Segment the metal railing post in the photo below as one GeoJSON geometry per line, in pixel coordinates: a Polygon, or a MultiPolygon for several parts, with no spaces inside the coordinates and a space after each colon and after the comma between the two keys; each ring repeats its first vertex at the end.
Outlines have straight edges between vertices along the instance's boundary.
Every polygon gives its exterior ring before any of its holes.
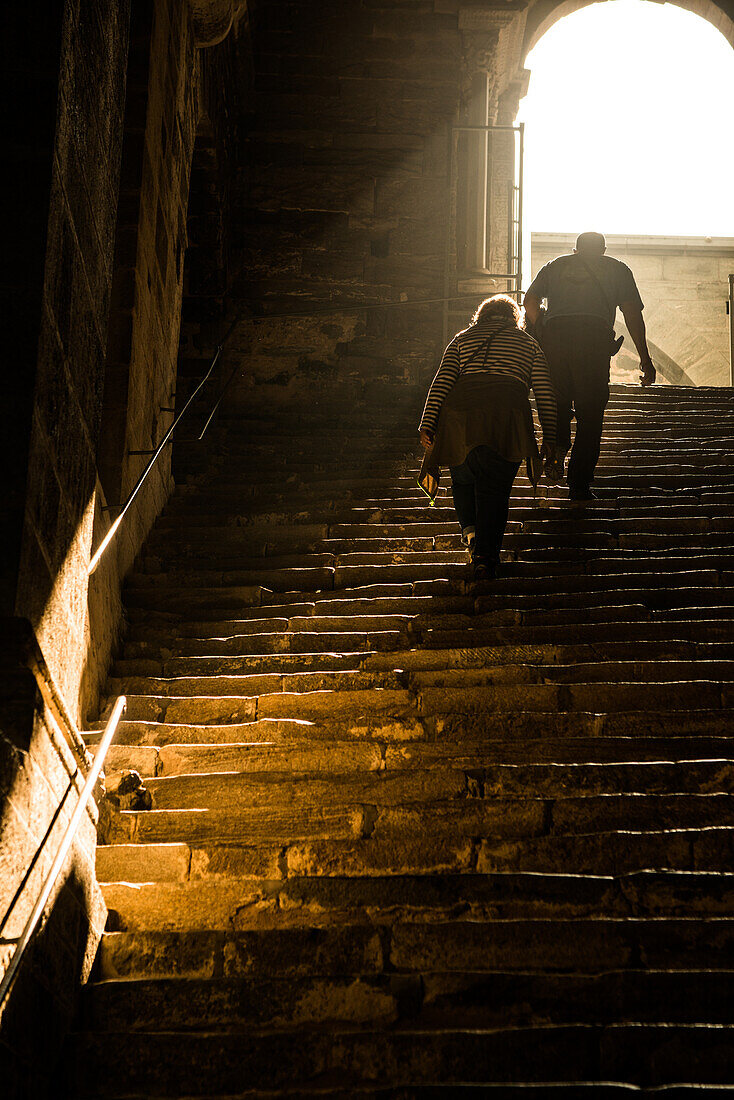
{"type": "Polygon", "coordinates": [[[730,374],[729,385],[734,387],[734,273],[728,275],[728,296],[729,344],[730,366],[730,374]]]}

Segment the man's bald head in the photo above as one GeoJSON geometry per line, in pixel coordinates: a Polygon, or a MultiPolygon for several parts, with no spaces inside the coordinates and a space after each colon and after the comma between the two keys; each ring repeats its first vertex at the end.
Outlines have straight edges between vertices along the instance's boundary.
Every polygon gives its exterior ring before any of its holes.
{"type": "Polygon", "coordinates": [[[579,235],[576,241],[575,251],[589,256],[598,256],[603,255],[606,249],[606,241],[602,234],[594,232],[586,232],[579,235]]]}

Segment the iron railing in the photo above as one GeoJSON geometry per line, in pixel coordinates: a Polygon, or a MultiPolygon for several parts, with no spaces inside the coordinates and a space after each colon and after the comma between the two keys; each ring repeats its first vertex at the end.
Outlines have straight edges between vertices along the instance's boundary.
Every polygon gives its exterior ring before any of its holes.
{"type": "MultiPolygon", "coordinates": [[[[214,372],[223,349],[233,332],[236,325],[241,321],[253,323],[284,319],[325,316],[346,312],[369,311],[380,309],[401,308],[445,303],[449,301],[474,301],[481,296],[475,292],[454,296],[375,303],[356,303],[340,306],[328,306],[317,309],[257,315],[237,315],[216,350],[214,357],[206,373],[196,387],[154,451],[122,507],[90,561],[88,568],[88,576],[95,572],[102,557],[114,539],[132,505],[150,473],[194,400],[214,372]]],[[[186,442],[198,442],[202,441],[214,418],[226,393],[239,370],[238,363],[231,372],[209,414],[199,435],[186,442]]],[[[132,453],[145,454],[149,452],[139,451],[132,453]]]]}

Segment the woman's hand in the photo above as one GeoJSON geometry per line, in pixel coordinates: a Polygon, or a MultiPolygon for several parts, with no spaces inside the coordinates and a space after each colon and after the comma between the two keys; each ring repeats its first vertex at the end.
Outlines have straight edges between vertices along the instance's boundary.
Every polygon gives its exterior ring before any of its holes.
{"type": "Polygon", "coordinates": [[[432,448],[434,439],[434,433],[424,429],[420,429],[419,435],[420,437],[420,443],[423,449],[427,452],[432,448]]]}

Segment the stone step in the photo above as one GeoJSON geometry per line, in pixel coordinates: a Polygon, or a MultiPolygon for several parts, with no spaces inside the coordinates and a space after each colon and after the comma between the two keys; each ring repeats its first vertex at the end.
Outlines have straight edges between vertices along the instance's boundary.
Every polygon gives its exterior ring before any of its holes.
{"type": "Polygon", "coordinates": [[[336,751],[333,772],[320,767],[315,774],[280,755],[285,771],[256,771],[248,761],[248,746],[202,747],[196,753],[163,746],[158,755],[156,776],[145,782],[155,809],[177,807],[219,808],[225,800],[235,800],[244,805],[299,803],[328,805],[355,802],[377,805],[424,801],[455,797],[504,798],[539,797],[560,799],[604,794],[731,793],[734,786],[733,762],[729,759],[615,763],[476,764],[465,769],[448,758],[428,769],[402,766],[393,770],[374,746],[363,746],[361,755],[353,751],[356,765],[350,768],[347,749],[341,767],[336,751]],[[201,770],[194,772],[188,770],[194,761],[201,770]],[[382,773],[371,779],[368,773],[382,773]]]}
{"type": "MultiPolygon", "coordinates": [[[[351,670],[237,674],[221,670],[215,675],[162,677],[130,675],[121,680],[111,676],[107,687],[113,696],[120,694],[172,697],[227,696],[264,698],[266,707],[278,706],[273,697],[278,694],[309,696],[311,702],[315,692],[330,693],[323,701],[340,709],[340,696],[357,692],[361,700],[364,692],[374,689],[378,702],[386,693],[408,690],[436,701],[436,690],[445,688],[449,694],[457,689],[469,692],[468,698],[478,699],[474,689],[498,686],[563,684],[587,686],[598,682],[604,699],[607,688],[630,684],[646,685],[673,684],[682,692],[696,682],[701,682],[703,692],[734,690],[734,661],[686,661],[665,659],[657,661],[611,661],[540,664],[485,664],[480,668],[447,668],[413,671],[406,675],[402,669],[373,671],[351,670]]],[[[575,706],[573,690],[569,705],[575,706]]]]}
{"type": "Polygon", "coordinates": [[[372,1089],[377,1086],[410,1087],[437,1081],[485,1084],[517,1080],[519,1065],[523,1079],[542,1083],[599,1080],[624,1081],[639,1086],[676,1084],[694,1078],[707,1086],[730,1082],[730,1054],[734,1040],[730,1027],[702,1028],[696,1026],[631,1023],[608,1028],[602,1025],[516,1026],[485,1030],[437,1030],[355,1031],[326,1029],[320,1033],[256,1032],[250,1035],[185,1032],[80,1035],[73,1044],[77,1064],[86,1066],[79,1096],[129,1097],[145,1089],[157,1095],[186,1096],[238,1095],[243,1081],[252,1089],[339,1082],[342,1092],[358,1085],[372,1089]],[[210,1067],[202,1081],[201,1066],[210,1067]]]}
{"type": "MultiPolygon", "coordinates": [[[[596,743],[605,738],[629,740],[644,753],[644,745],[657,740],[692,738],[693,744],[710,745],[709,751],[716,755],[728,755],[723,739],[734,735],[734,720],[727,710],[665,710],[654,711],[621,711],[616,713],[527,711],[441,715],[431,718],[408,715],[398,718],[390,715],[330,716],[316,721],[299,719],[265,719],[223,723],[181,723],[150,719],[125,719],[119,724],[114,747],[217,744],[228,744],[239,741],[257,744],[301,745],[305,743],[378,741],[403,746],[440,740],[451,753],[457,745],[467,744],[473,752],[480,744],[521,746],[542,744],[553,748],[561,741],[570,739],[571,759],[584,750],[572,747],[576,741],[586,739],[596,743]]],[[[96,731],[85,735],[89,746],[98,743],[102,732],[96,731]]],[[[701,754],[694,751],[689,754],[692,759],[701,754]]],[[[537,759],[548,758],[540,751],[537,759]]]]}
{"type": "MultiPolygon", "coordinates": [[[[130,720],[160,721],[202,724],[213,723],[218,724],[248,721],[256,718],[292,718],[311,720],[342,714],[357,717],[378,713],[398,717],[415,715],[415,702],[409,691],[385,689],[363,690],[289,692],[279,691],[258,696],[226,695],[188,695],[184,696],[127,694],[127,715],[130,720]]],[[[511,693],[521,689],[502,689],[511,693]]],[[[521,701],[520,695],[516,695],[517,703],[521,701]]]]}
{"type": "Polygon", "coordinates": [[[447,629],[441,625],[421,627],[422,646],[429,649],[441,649],[465,646],[472,648],[509,644],[530,645],[559,642],[564,643],[594,644],[602,640],[649,641],[674,638],[684,645],[689,641],[719,639],[727,642],[732,636],[732,627],[729,618],[723,615],[718,619],[698,611],[696,617],[683,617],[685,610],[679,609],[669,614],[658,613],[652,621],[642,608],[638,608],[636,618],[631,614],[614,621],[600,619],[583,622],[564,622],[550,614],[537,614],[531,623],[520,624],[511,620],[498,622],[494,627],[485,626],[478,628],[469,626],[447,629]]]}
{"type": "Polygon", "coordinates": [[[126,651],[141,654],[118,660],[113,667],[113,677],[143,676],[180,677],[266,673],[279,675],[298,672],[392,671],[459,670],[522,664],[526,666],[588,664],[596,660],[616,662],[639,658],[642,663],[688,659],[689,663],[705,661],[718,663],[734,659],[734,642],[633,641],[570,645],[503,645],[473,648],[392,650],[388,652],[364,649],[340,653],[249,653],[255,647],[251,635],[235,636],[212,639],[177,639],[129,645],[126,651]],[[162,656],[163,648],[167,653],[174,652],[177,656],[162,656]]]}
{"type": "MultiPolygon", "coordinates": [[[[276,1026],[315,1029],[327,1023],[389,1025],[408,1020],[423,1027],[503,1027],[509,1018],[538,1026],[567,1023],[625,1024],[629,1021],[726,1024],[730,972],[613,971],[601,974],[535,973],[529,964],[527,972],[427,973],[411,981],[402,975],[375,975],[332,977],[206,980],[155,979],[97,984],[84,998],[82,1024],[100,1032],[146,1031],[151,1033],[190,1030],[193,1017],[199,1031],[238,1032],[276,1026]]],[[[586,947],[609,949],[608,942],[592,935],[586,947]]]]}
{"type": "MultiPolygon", "coordinates": [[[[177,806],[159,810],[120,811],[112,816],[104,838],[108,844],[154,844],[187,843],[194,846],[291,843],[297,840],[351,841],[367,837],[386,842],[421,837],[461,839],[496,838],[522,839],[550,834],[566,836],[605,833],[612,831],[652,832],[669,829],[673,821],[677,829],[707,829],[734,825],[729,794],[587,795],[556,800],[530,797],[485,799],[456,795],[445,777],[441,780],[386,785],[376,792],[374,783],[350,784],[341,803],[332,798],[325,806],[302,798],[295,804],[282,803],[288,788],[273,789],[280,799],[231,809],[177,806]],[[402,804],[388,802],[391,793],[417,791],[422,786],[422,800],[402,804]],[[358,793],[372,796],[372,801],[357,801],[358,793]],[[449,797],[441,801],[440,789],[449,790],[449,797]],[[426,797],[432,788],[434,799],[426,797]]],[[[229,789],[241,794],[247,784],[232,782],[229,789]]],[[[310,782],[311,792],[319,792],[319,784],[310,782]]],[[[216,805],[216,790],[206,795],[216,805]]]]}
{"type": "MultiPolygon", "coordinates": [[[[679,576],[667,583],[657,576],[651,584],[648,574],[621,574],[611,589],[607,578],[599,574],[562,577],[508,577],[477,587],[465,584],[466,594],[453,596],[412,595],[359,598],[350,598],[343,592],[314,594],[313,602],[305,599],[297,603],[261,604],[249,611],[242,609],[243,621],[258,624],[246,627],[250,633],[274,628],[291,631],[329,628],[325,618],[334,616],[337,627],[353,626],[378,630],[386,620],[376,620],[375,616],[393,616],[410,617],[447,612],[471,613],[498,609],[523,611],[538,609],[645,604],[653,610],[683,607],[729,606],[734,604],[734,586],[720,582],[716,571],[702,571],[679,576]],[[317,616],[318,627],[303,616],[317,616]],[[347,616],[360,616],[348,624],[347,616]],[[704,583],[695,583],[696,576],[702,578],[704,583]]],[[[152,604],[159,603],[160,590],[154,590],[152,604]]],[[[233,607],[239,607],[236,594],[231,601],[233,607]]],[[[219,606],[223,605],[223,591],[220,589],[219,606]]],[[[196,606],[192,601],[191,612],[196,615],[196,606]]],[[[182,598],[177,590],[175,598],[182,598]]]]}
{"type": "Polygon", "coordinates": [[[214,620],[219,630],[226,617],[221,611],[238,610],[239,616],[229,616],[230,623],[242,622],[238,633],[260,633],[269,629],[287,630],[289,618],[319,613],[348,614],[414,614],[428,610],[469,612],[484,605],[474,602],[483,595],[488,601],[506,598],[514,606],[532,598],[575,599],[599,605],[608,600],[619,604],[621,593],[634,593],[638,602],[647,599],[665,605],[664,594],[671,593],[671,599],[682,593],[692,602],[698,594],[711,601],[710,593],[722,593],[725,604],[733,586],[720,584],[721,572],[713,568],[693,570],[673,575],[670,580],[648,569],[634,570],[634,563],[624,560],[616,566],[613,585],[594,559],[585,566],[568,566],[564,572],[546,570],[542,564],[506,563],[498,580],[471,586],[467,581],[467,572],[461,569],[456,576],[344,587],[337,591],[275,592],[261,590],[257,603],[243,604],[238,588],[213,588],[196,591],[165,591],[165,603],[156,616],[156,587],[148,586],[139,595],[139,608],[131,609],[132,637],[141,621],[148,627],[175,626],[176,635],[191,635],[205,628],[199,624],[214,620]],[[189,620],[180,621],[188,607],[189,620]]]}
{"type": "Polygon", "coordinates": [[[734,919],[723,916],[705,926],[685,918],[598,918],[573,920],[571,937],[565,921],[493,918],[490,922],[457,919],[449,923],[413,924],[398,922],[378,928],[372,923],[306,928],[274,928],[262,930],[106,932],[102,937],[96,971],[99,980],[112,982],[181,978],[207,980],[219,974],[225,980],[253,979],[261,982],[273,977],[341,977],[376,976],[391,967],[397,972],[420,972],[423,967],[437,974],[454,973],[459,984],[463,972],[540,972],[600,974],[626,965],[639,972],[662,970],[677,973],[720,970],[734,948],[734,919]],[[441,934],[448,950],[445,956],[438,956],[441,934]],[[472,939],[480,949],[471,949],[472,939]]]}
{"type": "Polygon", "coordinates": [[[562,835],[516,838],[443,838],[367,839],[295,841],[283,847],[277,844],[192,847],[182,842],[101,845],[97,851],[97,878],[104,883],[188,882],[260,879],[265,881],[302,876],[323,877],[430,875],[478,872],[482,873],[545,872],[560,866],[568,875],[619,875],[651,869],[722,872],[729,870],[734,846],[734,827],[722,826],[699,829],[616,830],[576,835],[562,835]]]}
{"type": "MultiPolygon", "coordinates": [[[[357,717],[370,713],[399,717],[458,713],[516,711],[586,711],[609,712],[635,709],[642,699],[651,708],[687,710],[703,707],[713,709],[729,706],[733,693],[730,682],[705,679],[702,673],[702,679],[679,681],[662,679],[642,685],[634,681],[600,682],[497,684],[464,688],[423,687],[415,697],[410,691],[395,688],[281,691],[256,695],[238,695],[234,684],[229,695],[220,693],[226,684],[218,686],[218,694],[190,694],[186,695],[134,694],[127,686],[128,720],[160,721],[201,724],[242,722],[258,718],[294,718],[313,720],[339,715],[357,717]]],[[[119,693],[113,691],[110,701],[119,693]]]]}
{"type": "Polygon", "coordinates": [[[444,874],[437,876],[303,877],[281,880],[239,878],[157,883],[110,883],[101,885],[113,929],[121,931],[184,930],[203,929],[218,930],[275,927],[308,927],[371,919],[392,926],[397,919],[429,924],[453,919],[458,909],[473,922],[498,918],[570,920],[595,917],[670,918],[683,915],[707,921],[729,916],[734,898],[734,876],[720,872],[656,871],[640,871],[618,877],[527,873],[444,874]]]}
{"type": "Polygon", "coordinates": [[[272,732],[268,742],[268,722],[249,723],[261,740],[234,740],[238,733],[242,739],[247,736],[247,726],[212,728],[220,740],[206,740],[207,727],[172,727],[140,723],[146,729],[120,732],[120,743],[111,745],[106,760],[106,774],[130,769],[147,778],[225,770],[334,775],[354,772],[449,767],[470,771],[496,765],[667,763],[695,761],[729,760],[734,754],[734,740],[725,736],[611,737],[537,738],[538,730],[529,730],[531,737],[521,742],[491,739],[454,741],[397,743],[389,740],[336,740],[303,735],[297,741],[298,728],[272,732]],[[179,735],[190,740],[171,740],[179,735]]]}

